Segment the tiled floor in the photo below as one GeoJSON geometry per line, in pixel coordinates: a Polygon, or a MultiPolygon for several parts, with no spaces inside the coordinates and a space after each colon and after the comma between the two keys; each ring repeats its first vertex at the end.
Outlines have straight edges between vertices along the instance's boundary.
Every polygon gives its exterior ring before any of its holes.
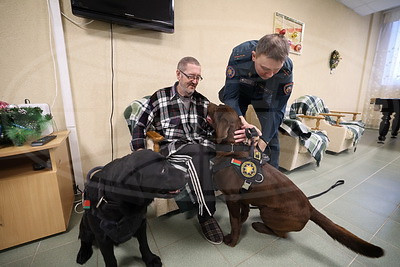
{"type": "MultiPolygon", "coordinates": [[[[251,227],[252,222],[259,220],[257,210],[251,210],[251,216],[244,225],[239,244],[234,249],[225,245],[212,245],[203,239],[196,218],[187,213],[149,219],[148,232],[149,243],[152,250],[161,257],[164,266],[338,266],[400,266],[400,138],[392,139],[388,138],[385,144],[377,144],[377,131],[367,129],[356,152],[350,151],[334,155],[328,153],[318,168],[311,164],[290,172],[286,173],[308,196],[328,189],[338,179],[345,179],[345,184],[316,199],[311,200],[312,204],[335,222],[351,231],[360,237],[384,248],[386,255],[378,259],[372,259],[357,255],[333,240],[320,228],[310,221],[302,232],[290,233],[287,240],[257,233],[251,227]]],[[[77,266],[75,260],[79,245],[77,238],[79,222],[81,215],[74,213],[67,232],[6,250],[0,252],[0,266],[33,266],[44,267],[51,266],[64,267],[77,266]]],[[[116,248],[116,255],[120,266],[145,266],[140,258],[137,241],[133,239],[116,248]]],[[[220,199],[217,203],[216,217],[225,233],[230,231],[228,213],[225,205],[220,199]]],[[[96,248],[93,256],[85,266],[104,266],[104,262],[100,253],[96,248]]]]}

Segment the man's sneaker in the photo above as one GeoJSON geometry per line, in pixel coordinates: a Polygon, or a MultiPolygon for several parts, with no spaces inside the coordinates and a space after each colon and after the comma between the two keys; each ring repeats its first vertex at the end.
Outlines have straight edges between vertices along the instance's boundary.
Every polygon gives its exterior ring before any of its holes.
{"type": "Polygon", "coordinates": [[[221,244],[223,241],[223,233],[216,220],[213,217],[201,223],[200,224],[202,232],[205,238],[211,243],[215,245],[221,244]]]}

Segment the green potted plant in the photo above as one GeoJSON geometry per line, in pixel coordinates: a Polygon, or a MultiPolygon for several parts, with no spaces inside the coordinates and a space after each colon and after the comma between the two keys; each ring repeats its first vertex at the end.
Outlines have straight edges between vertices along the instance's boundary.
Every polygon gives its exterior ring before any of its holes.
{"type": "Polygon", "coordinates": [[[22,146],[25,142],[39,138],[41,134],[47,127],[50,122],[51,124],[52,117],[50,114],[42,115],[43,110],[38,107],[18,107],[14,105],[8,105],[8,106],[0,108],[0,143],[4,144],[11,143],[17,146],[22,146]]]}

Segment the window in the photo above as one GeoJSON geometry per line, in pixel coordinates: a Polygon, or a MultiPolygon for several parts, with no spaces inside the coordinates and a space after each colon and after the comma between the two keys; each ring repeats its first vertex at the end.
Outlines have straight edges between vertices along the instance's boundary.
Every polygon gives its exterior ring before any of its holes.
{"type": "Polygon", "coordinates": [[[384,44],[386,47],[385,51],[386,57],[384,64],[383,74],[382,79],[382,85],[400,85],[400,20],[389,23],[388,22],[387,29],[382,30],[382,37],[387,40],[387,43],[383,41],[380,45],[384,44]],[[383,35],[388,35],[384,37],[383,35]]]}

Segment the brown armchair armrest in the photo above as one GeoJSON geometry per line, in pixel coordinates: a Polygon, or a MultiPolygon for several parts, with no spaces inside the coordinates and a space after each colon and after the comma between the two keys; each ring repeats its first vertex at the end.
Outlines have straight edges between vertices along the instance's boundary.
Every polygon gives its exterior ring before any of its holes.
{"type": "Polygon", "coordinates": [[[322,116],[317,116],[305,115],[299,114],[296,116],[302,118],[315,119],[316,121],[316,127],[310,129],[315,130],[320,130],[319,125],[320,127],[320,120],[322,119],[326,119],[322,116]]]}
{"type": "Polygon", "coordinates": [[[158,152],[160,151],[160,147],[159,142],[160,142],[165,138],[156,132],[154,131],[148,131],[147,133],[146,131],[146,136],[152,140],[154,144],[153,150],[156,152],[158,152]]]}
{"type": "Polygon", "coordinates": [[[356,112],[340,111],[329,111],[332,113],[347,114],[353,115],[353,116],[352,120],[355,121],[357,117],[357,115],[361,114],[361,112],[356,112]]]}

